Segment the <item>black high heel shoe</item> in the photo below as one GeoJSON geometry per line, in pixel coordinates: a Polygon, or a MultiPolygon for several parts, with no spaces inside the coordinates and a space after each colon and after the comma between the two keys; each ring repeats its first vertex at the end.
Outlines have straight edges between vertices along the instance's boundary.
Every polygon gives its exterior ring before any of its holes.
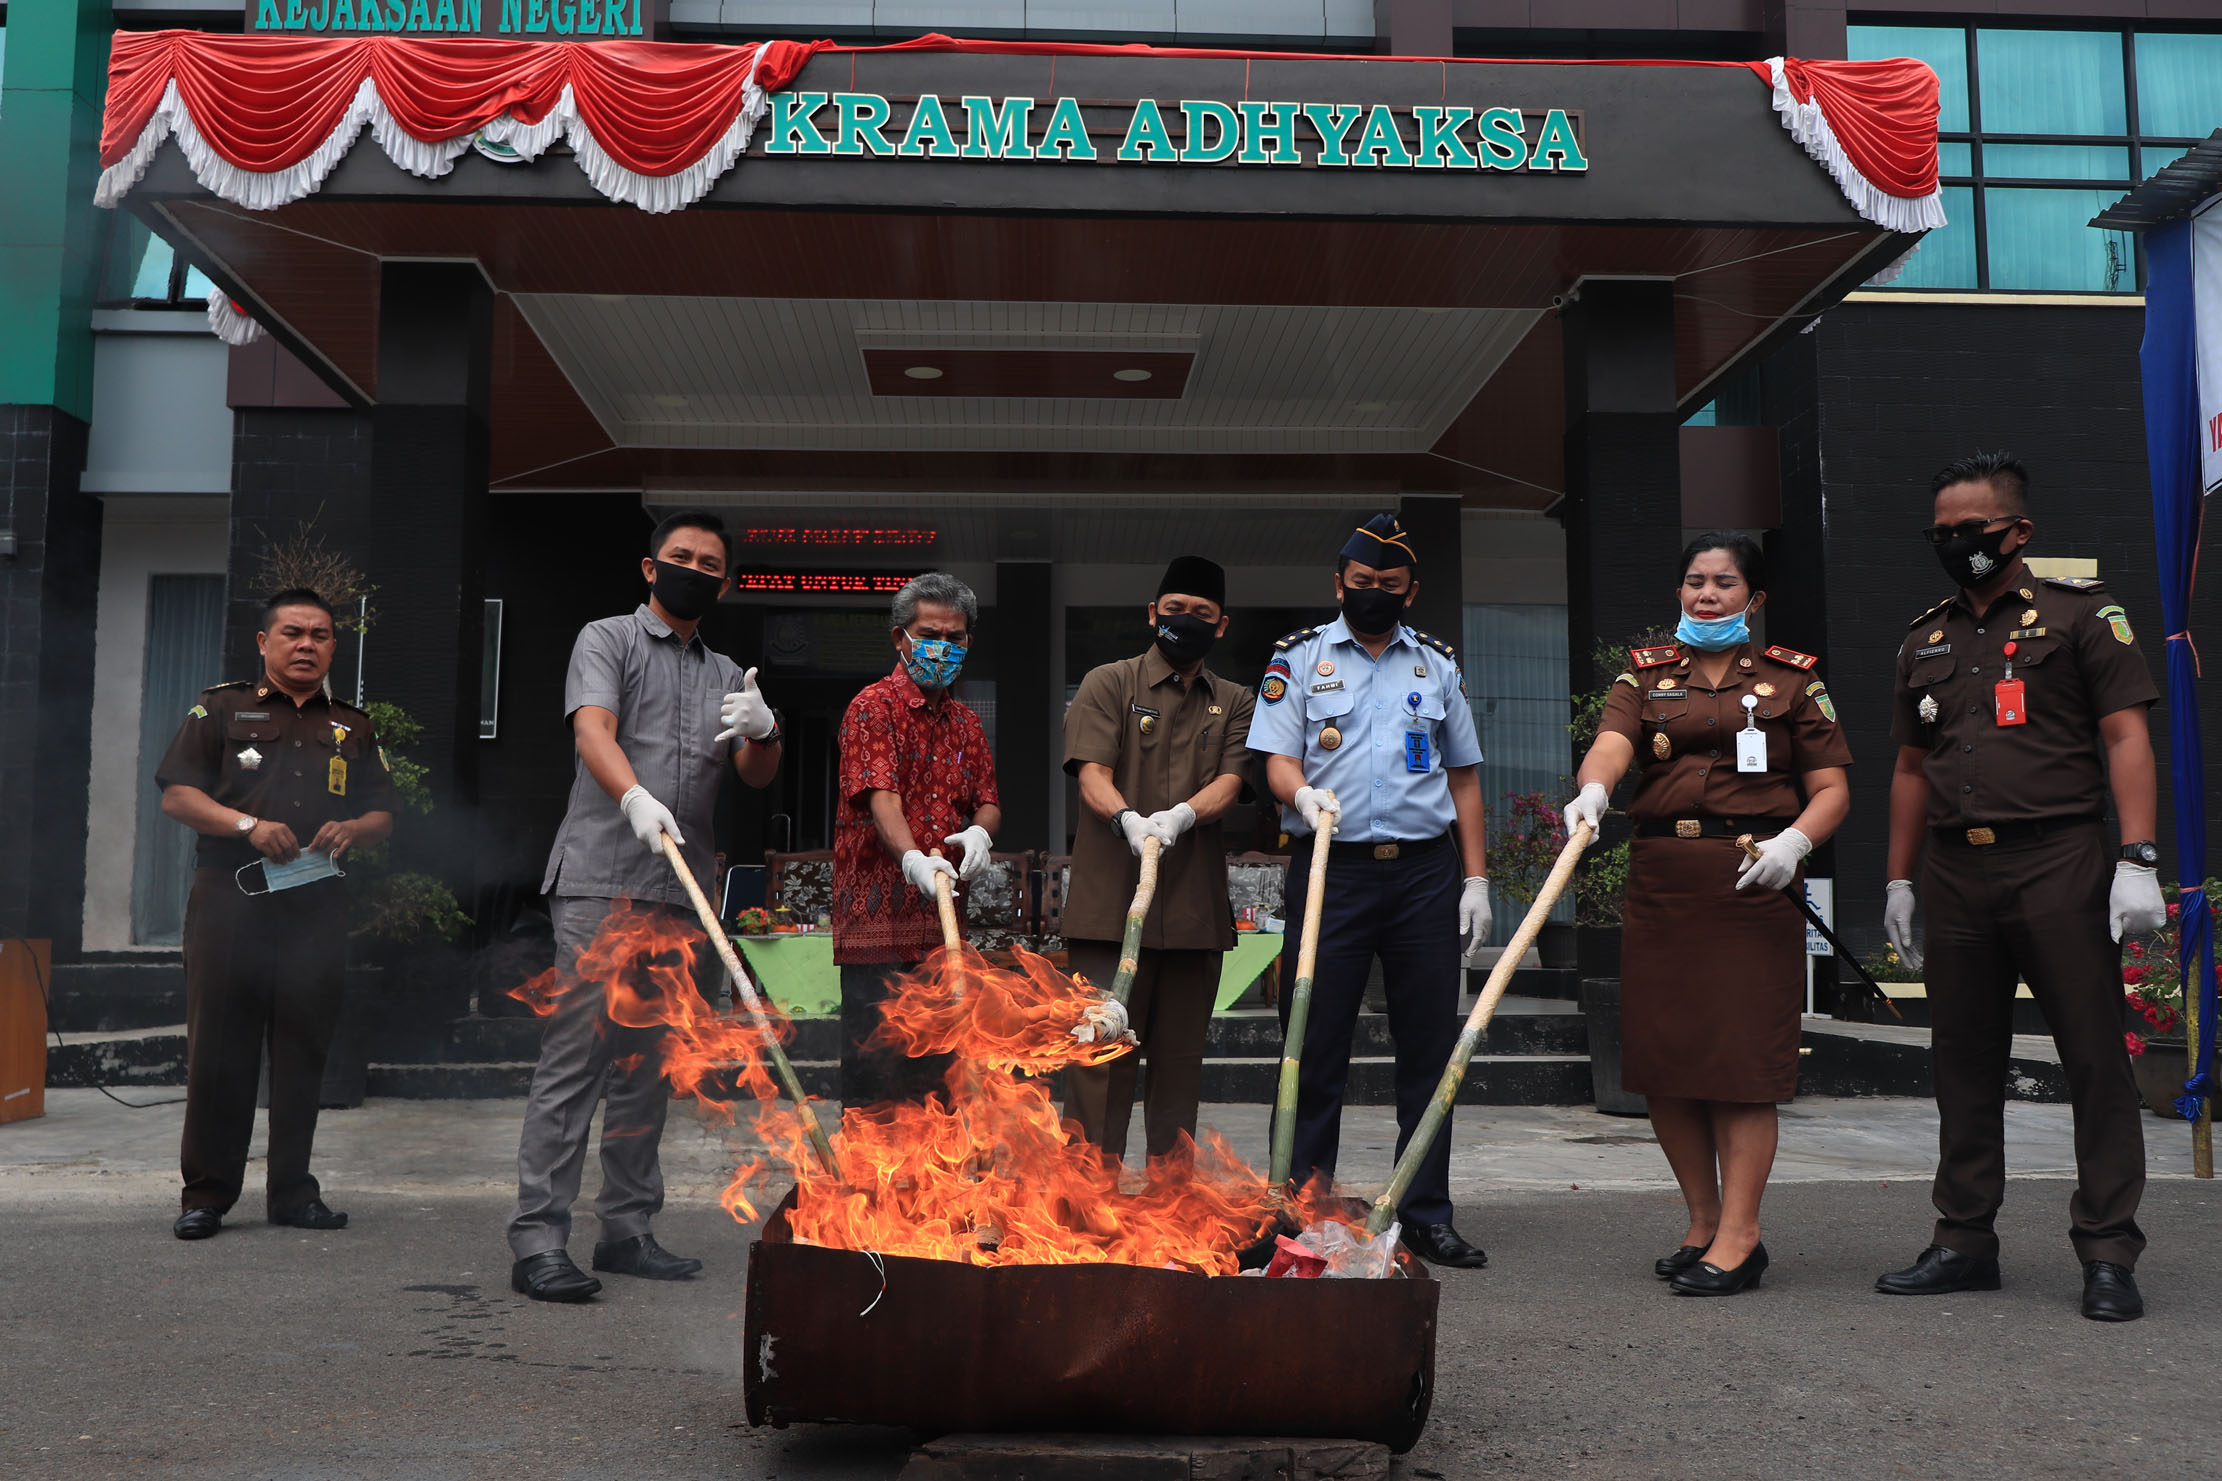
{"type": "Polygon", "coordinates": [[[1700,1245],[1684,1245],[1655,1261],[1654,1270],[1657,1277],[1663,1280],[1669,1280],[1698,1264],[1706,1246],[1700,1245]]]}
{"type": "Polygon", "coordinates": [[[1757,1285],[1768,1264],[1768,1256],[1763,1243],[1755,1246],[1744,1262],[1733,1270],[1725,1270],[1703,1261],[1674,1277],[1671,1288],[1675,1294],[1690,1296],[1728,1296],[1757,1285]]]}

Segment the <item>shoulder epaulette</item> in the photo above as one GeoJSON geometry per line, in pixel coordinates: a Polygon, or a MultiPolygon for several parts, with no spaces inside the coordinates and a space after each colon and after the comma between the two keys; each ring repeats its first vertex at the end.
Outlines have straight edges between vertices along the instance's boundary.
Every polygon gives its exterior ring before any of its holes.
{"type": "Polygon", "coordinates": [[[2103,589],[2103,582],[2097,578],[2079,577],[2042,577],[2043,583],[2051,586],[2085,592],[2103,589]]]}
{"type": "Polygon", "coordinates": [[[1766,648],[1762,656],[1801,670],[1811,670],[1818,664],[1818,657],[1777,645],[1766,648]]]}
{"type": "Polygon", "coordinates": [[[1292,632],[1276,640],[1273,646],[1279,650],[1285,650],[1297,643],[1316,635],[1323,629],[1321,625],[1292,632]]]}
{"type": "Polygon", "coordinates": [[[1682,656],[1678,647],[1670,646],[1639,648],[1631,651],[1631,666],[1638,670],[1662,666],[1678,662],[1682,656]]]}
{"type": "Polygon", "coordinates": [[[1456,655],[1454,648],[1448,643],[1429,634],[1413,629],[1407,629],[1415,640],[1436,650],[1455,663],[1456,655]]]}
{"type": "Polygon", "coordinates": [[[241,689],[253,687],[255,681],[246,679],[229,681],[209,686],[201,692],[206,693],[214,693],[225,690],[234,689],[241,689]]]}
{"type": "Polygon", "coordinates": [[[1954,599],[1949,597],[1919,614],[1908,623],[1909,629],[1920,626],[1949,607],[1954,599]]]}

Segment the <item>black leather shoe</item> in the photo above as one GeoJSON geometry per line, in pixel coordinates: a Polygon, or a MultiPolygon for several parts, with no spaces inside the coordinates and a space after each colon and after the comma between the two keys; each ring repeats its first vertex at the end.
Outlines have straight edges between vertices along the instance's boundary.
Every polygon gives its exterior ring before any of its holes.
{"type": "Polygon", "coordinates": [[[1770,1260],[1762,1242],[1756,1245],[1744,1261],[1733,1269],[1725,1270],[1708,1262],[1700,1261],[1673,1278],[1670,1289],[1679,1296],[1728,1296],[1757,1285],[1770,1260]]]}
{"type": "Polygon", "coordinates": [[[1430,1263],[1443,1267],[1478,1269],[1487,1266],[1487,1257],[1484,1251],[1464,1240],[1450,1223],[1408,1225],[1402,1232],[1402,1244],[1430,1263]]]}
{"type": "Polygon", "coordinates": [[[287,1210],[271,1210],[268,1215],[269,1224],[319,1231],[339,1230],[348,1226],[348,1214],[332,1212],[320,1199],[314,1199],[287,1210]]]}
{"type": "Polygon", "coordinates": [[[702,1268],[701,1260],[676,1256],[663,1249],[649,1232],[625,1240],[597,1243],[592,1256],[592,1266],[596,1271],[626,1274],[654,1280],[677,1280],[691,1277],[702,1268]]]}
{"type": "Polygon", "coordinates": [[[575,1303],[587,1301],[599,1292],[602,1283],[578,1269],[564,1250],[555,1248],[515,1262],[512,1267],[511,1282],[513,1291],[542,1302],[575,1303]]]}
{"type": "Polygon", "coordinates": [[[1966,1291],[1994,1291],[2001,1288],[2000,1270],[1996,1260],[1969,1256],[1933,1244],[1921,1253],[1912,1266],[1877,1278],[1874,1289],[1885,1294],[1908,1295],[1935,1295],[1966,1291]]]}
{"type": "Polygon", "coordinates": [[[221,1227],[221,1217],[218,1211],[212,1208],[201,1207],[185,1210],[173,1223],[173,1233],[179,1240],[197,1240],[209,1238],[218,1233],[221,1227]]]}
{"type": "Polygon", "coordinates": [[[1655,1261],[1654,1268],[1655,1273],[1661,1280],[1669,1280],[1698,1264],[1707,1246],[1695,1245],[1685,1245],[1677,1248],[1674,1252],[1655,1261]]]}
{"type": "Polygon", "coordinates": [[[2084,1262],[2085,1287],[2081,1315],[2095,1321],[2120,1322],[2138,1320],[2144,1313],[2144,1304],[2131,1269],[2112,1262],[2093,1260],[2084,1262]]]}

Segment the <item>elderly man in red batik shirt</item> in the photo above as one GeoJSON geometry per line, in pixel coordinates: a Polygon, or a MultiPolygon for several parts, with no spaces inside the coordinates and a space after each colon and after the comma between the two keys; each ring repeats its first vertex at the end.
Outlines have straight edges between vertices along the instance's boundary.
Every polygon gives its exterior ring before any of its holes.
{"type": "Polygon", "coordinates": [[[935,571],[910,580],[892,600],[891,621],[898,666],[851,701],[840,731],[839,803],[835,827],[832,927],[842,995],[841,1099],[847,1105],[921,1098],[941,1086],[948,1057],[907,1059],[897,1051],[862,1047],[878,1024],[895,976],[917,964],[942,943],[935,894],[937,876],[947,875],[955,886],[986,869],[1002,813],[986,735],[977,714],[949,693],[963,663],[977,616],[977,596],[951,574],[935,571]]]}

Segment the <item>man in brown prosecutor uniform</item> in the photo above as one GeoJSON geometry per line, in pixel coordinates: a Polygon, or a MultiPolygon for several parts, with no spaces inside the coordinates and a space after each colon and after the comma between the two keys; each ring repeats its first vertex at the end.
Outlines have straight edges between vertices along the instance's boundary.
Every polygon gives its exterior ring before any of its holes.
{"type": "Polygon", "coordinates": [[[2024,467],[2009,454],[1975,454],[1934,477],[1934,523],[1927,535],[1961,592],[1915,620],[1898,659],[1893,734],[1900,745],[1891,791],[1885,930],[1902,957],[1917,970],[1926,961],[1941,1152],[1932,1198],[1940,1216],[1929,1246],[1910,1268],[1881,1276],[1878,1291],[1909,1296],[2000,1287],[1995,1216],[2005,1193],[2003,1103],[2017,979],[2026,980],[2056,1041],[2073,1103],[2078,1184],[2070,1205],[2072,1243],[2085,1272],[2083,1315],[2094,1320],[2132,1321],[2144,1311],[2132,1272],[2145,1241],[2135,1219],[2145,1180],[2140,1101],[2126,1049],[2118,941],[2165,923],[2154,836],[2157,785],[2146,710],[2159,697],[2124,610],[2095,579],[2035,578],[2022,558],[2031,534],[2024,467]],[[1924,950],[1912,940],[1913,874],[1926,842],[1924,950]],[[2110,788],[2119,837],[2107,836],[2104,815],[2110,788]]]}
{"type": "Polygon", "coordinates": [[[348,1216],[328,1209],[309,1166],[324,1070],[342,999],[347,921],[338,867],[350,848],[384,839],[393,827],[394,786],[369,716],[324,692],[337,641],[330,607],[316,593],[296,588],[271,598],[256,637],[265,668],[259,679],[215,685],[193,706],[155,771],[163,813],[200,834],[183,935],[187,996],[187,1098],[181,1147],[182,1209],[172,1229],[179,1239],[207,1239],[240,1196],[255,1115],[260,1058],[266,1037],[270,1048],[269,1144],[266,1203],[270,1223],[319,1230],[342,1229],[348,1216]]]}
{"type": "Polygon", "coordinates": [[[1162,1156],[1196,1128],[1204,1047],[1224,954],[1235,944],[1219,819],[1247,790],[1248,736],[1253,700],[1248,690],[1203,668],[1203,659],[1227,627],[1224,571],[1208,559],[1183,555],[1169,564],[1147,613],[1155,641],[1141,656],[1101,666],[1087,674],[1065,716],[1066,770],[1077,776],[1086,817],[1076,832],[1064,919],[1071,971],[1107,988],[1117,971],[1126,912],[1137,884],[1143,841],[1155,837],[1162,846],[1154,902],[1145,921],[1129,1013],[1142,1050],[1106,1065],[1069,1069],[1066,1114],[1113,1159],[1124,1156],[1139,1059],[1149,1063],[1144,1113],[1148,1157],[1162,1156]]]}

